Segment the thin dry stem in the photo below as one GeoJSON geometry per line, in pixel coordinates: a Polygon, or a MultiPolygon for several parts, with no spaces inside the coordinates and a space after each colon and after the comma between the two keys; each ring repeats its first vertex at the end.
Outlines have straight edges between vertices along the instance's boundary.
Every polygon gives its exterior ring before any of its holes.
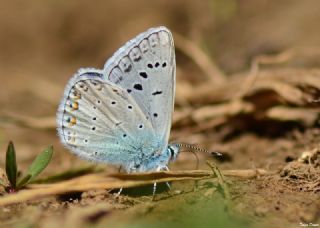
{"type": "Polygon", "coordinates": [[[196,63],[204,73],[207,78],[209,81],[213,81],[217,84],[221,84],[226,82],[226,78],[224,74],[220,68],[207,56],[195,43],[189,40],[181,35],[177,33],[174,34],[175,40],[175,44],[177,48],[196,63]]]}
{"type": "MultiPolygon", "coordinates": [[[[14,194],[9,194],[1,198],[0,199],[0,206],[3,206],[27,201],[28,200],[36,200],[45,197],[77,191],[81,192],[91,190],[122,188],[134,187],[156,183],[165,182],[187,180],[207,179],[212,177],[212,172],[204,170],[196,170],[194,171],[185,171],[165,172],[147,173],[125,174],[111,174],[107,175],[97,174],[91,174],[65,181],[53,184],[35,184],[27,186],[29,189],[22,190],[14,194]]],[[[265,170],[259,169],[255,170],[230,170],[222,171],[223,175],[244,178],[252,178],[258,175],[266,175],[270,173],[265,170]]]]}

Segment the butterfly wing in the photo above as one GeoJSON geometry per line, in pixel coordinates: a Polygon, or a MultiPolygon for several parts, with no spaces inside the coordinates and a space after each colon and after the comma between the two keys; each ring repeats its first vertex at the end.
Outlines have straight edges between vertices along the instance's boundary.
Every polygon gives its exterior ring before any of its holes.
{"type": "Polygon", "coordinates": [[[161,146],[160,141],[155,141],[156,137],[151,123],[139,107],[131,95],[121,87],[103,79],[102,71],[90,69],[92,70],[82,70],[70,80],[65,90],[65,95],[58,110],[57,119],[58,133],[64,145],[65,145],[77,155],[86,159],[101,162],[105,162],[113,164],[119,164],[130,168],[132,163],[141,160],[142,153],[138,153],[143,148],[149,150],[156,150],[157,145],[161,146]]]}
{"type": "Polygon", "coordinates": [[[141,109],[149,118],[153,128],[156,133],[158,138],[166,142],[168,142],[174,103],[175,87],[175,70],[176,66],[173,39],[169,30],[164,27],[150,29],[146,32],[139,35],[130,41],[117,51],[106,63],[104,69],[104,77],[114,83],[120,86],[132,96],[141,109]]]}

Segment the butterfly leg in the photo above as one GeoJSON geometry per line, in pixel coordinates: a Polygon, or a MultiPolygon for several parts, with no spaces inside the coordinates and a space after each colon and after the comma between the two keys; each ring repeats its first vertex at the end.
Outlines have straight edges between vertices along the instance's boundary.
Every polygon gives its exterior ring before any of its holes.
{"type": "MultiPolygon", "coordinates": [[[[171,187],[169,182],[166,182],[166,184],[169,190],[171,190],[171,187]]],[[[164,171],[169,171],[169,168],[166,166],[162,168],[164,171]]]]}
{"type": "Polygon", "coordinates": [[[123,189],[124,188],[120,188],[117,194],[118,197],[121,193],[123,189]]]}
{"type": "MultiPolygon", "coordinates": [[[[153,185],[153,199],[155,196],[157,183],[155,182],[153,185]]],[[[158,172],[162,170],[164,168],[160,166],[158,167],[157,167],[156,171],[158,172]]]]}
{"type": "MultiPolygon", "coordinates": [[[[120,188],[117,194],[117,196],[120,196],[121,192],[122,192],[123,188],[120,188]]],[[[122,167],[120,164],[118,171],[120,174],[122,167]]]]}
{"type": "Polygon", "coordinates": [[[155,196],[157,183],[155,182],[153,185],[153,198],[155,196]]]}

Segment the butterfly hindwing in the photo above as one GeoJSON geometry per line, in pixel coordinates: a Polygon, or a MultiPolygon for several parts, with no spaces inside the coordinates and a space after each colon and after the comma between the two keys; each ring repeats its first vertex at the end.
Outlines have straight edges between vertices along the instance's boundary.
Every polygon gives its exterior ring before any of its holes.
{"type": "Polygon", "coordinates": [[[132,152],[137,150],[140,144],[155,138],[153,129],[150,122],[131,96],[124,90],[120,87],[103,79],[101,74],[97,72],[91,72],[89,71],[76,76],[70,81],[65,93],[66,96],[60,106],[58,113],[58,131],[63,143],[78,155],[87,159],[97,161],[103,161],[116,164],[125,164],[124,160],[137,159],[139,158],[132,152]]]}

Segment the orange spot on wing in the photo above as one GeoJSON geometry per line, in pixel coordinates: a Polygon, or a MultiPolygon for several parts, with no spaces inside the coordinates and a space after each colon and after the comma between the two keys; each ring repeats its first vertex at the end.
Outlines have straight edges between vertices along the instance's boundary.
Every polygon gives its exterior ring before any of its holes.
{"type": "Polygon", "coordinates": [[[70,122],[70,126],[74,126],[76,123],[76,119],[77,118],[73,117],[71,118],[69,124],[70,122]]]}
{"type": "Polygon", "coordinates": [[[73,102],[72,105],[72,109],[74,110],[78,110],[79,106],[80,105],[76,102],[73,102]]]}

